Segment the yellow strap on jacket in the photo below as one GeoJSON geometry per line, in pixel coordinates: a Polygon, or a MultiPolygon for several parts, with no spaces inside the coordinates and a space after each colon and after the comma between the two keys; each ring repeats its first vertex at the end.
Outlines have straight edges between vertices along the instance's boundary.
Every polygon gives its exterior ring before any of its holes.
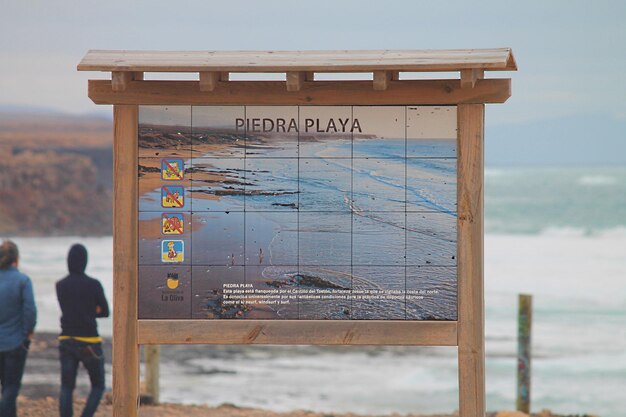
{"type": "Polygon", "coordinates": [[[58,340],[66,340],[71,339],[82,342],[94,344],[102,342],[102,338],[98,336],[96,337],[84,337],[64,336],[60,336],[59,335],[58,340]]]}

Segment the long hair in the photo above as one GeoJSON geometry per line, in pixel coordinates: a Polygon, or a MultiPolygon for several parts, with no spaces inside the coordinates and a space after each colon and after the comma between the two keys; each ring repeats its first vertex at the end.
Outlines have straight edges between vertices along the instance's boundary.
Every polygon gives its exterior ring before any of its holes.
{"type": "Polygon", "coordinates": [[[0,269],[7,269],[17,261],[19,256],[18,246],[13,242],[9,240],[4,240],[0,246],[0,269]]]}

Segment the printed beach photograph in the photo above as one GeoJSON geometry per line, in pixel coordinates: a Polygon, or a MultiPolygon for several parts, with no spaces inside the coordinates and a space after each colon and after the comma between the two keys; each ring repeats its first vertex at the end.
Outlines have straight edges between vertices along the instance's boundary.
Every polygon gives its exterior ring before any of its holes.
{"type": "Polygon", "coordinates": [[[153,290],[139,292],[140,318],[164,318],[169,310],[173,318],[216,319],[240,318],[247,319],[456,320],[456,107],[419,106],[139,106],[139,238],[140,286],[153,290]],[[191,265],[190,282],[192,296],[170,301],[172,290],[164,284],[174,264],[191,265]],[[185,228],[164,234],[160,218],[179,214],[185,228]],[[155,304],[163,304],[164,312],[156,313],[155,304]]]}

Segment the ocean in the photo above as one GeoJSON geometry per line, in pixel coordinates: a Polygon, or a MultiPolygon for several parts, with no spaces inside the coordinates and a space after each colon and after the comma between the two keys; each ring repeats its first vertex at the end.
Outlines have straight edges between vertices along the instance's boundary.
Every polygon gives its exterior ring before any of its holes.
{"type": "MultiPolygon", "coordinates": [[[[622,416],[626,389],[626,192],[626,167],[593,168],[487,168],[485,178],[485,254],[487,405],[489,410],[515,408],[517,293],[532,293],[534,302],[532,384],[532,410],[548,408],[561,413],[592,413],[608,417],[622,416]]],[[[458,408],[456,348],[362,347],[207,347],[191,351],[183,346],[163,348],[179,352],[162,363],[162,401],[217,404],[224,402],[282,410],[299,408],[322,411],[383,413],[390,412],[449,412],[458,408]]],[[[59,312],[54,293],[54,282],[66,273],[65,255],[72,242],[83,242],[90,251],[89,274],[101,279],[110,299],[112,267],[112,238],[65,237],[61,238],[15,238],[22,252],[21,269],[33,278],[39,312],[38,331],[57,332],[59,312]]],[[[100,320],[100,330],[105,335],[111,336],[111,320],[100,320]]]]}

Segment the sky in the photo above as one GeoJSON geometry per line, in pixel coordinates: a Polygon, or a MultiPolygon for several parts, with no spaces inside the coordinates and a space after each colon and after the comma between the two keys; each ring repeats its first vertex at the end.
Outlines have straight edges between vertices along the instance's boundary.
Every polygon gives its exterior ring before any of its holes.
{"type": "MultiPolygon", "coordinates": [[[[568,123],[588,120],[589,132],[595,124],[616,125],[608,134],[616,136],[626,124],[626,1],[512,1],[492,0],[475,2],[457,1],[388,1],[381,3],[336,0],[300,2],[291,0],[210,2],[206,1],[69,1],[0,0],[2,4],[0,18],[0,108],[47,108],[69,113],[110,114],[110,107],[94,105],[87,97],[87,78],[109,78],[109,73],[77,73],[76,66],[88,49],[215,50],[380,49],[430,49],[512,47],[520,71],[490,73],[488,78],[509,77],[513,79],[513,96],[504,104],[488,105],[486,127],[496,132],[549,122],[568,123]]],[[[622,146],[626,156],[626,145],[616,138],[607,146],[622,146]]],[[[576,134],[581,129],[570,129],[576,134]]]]}

